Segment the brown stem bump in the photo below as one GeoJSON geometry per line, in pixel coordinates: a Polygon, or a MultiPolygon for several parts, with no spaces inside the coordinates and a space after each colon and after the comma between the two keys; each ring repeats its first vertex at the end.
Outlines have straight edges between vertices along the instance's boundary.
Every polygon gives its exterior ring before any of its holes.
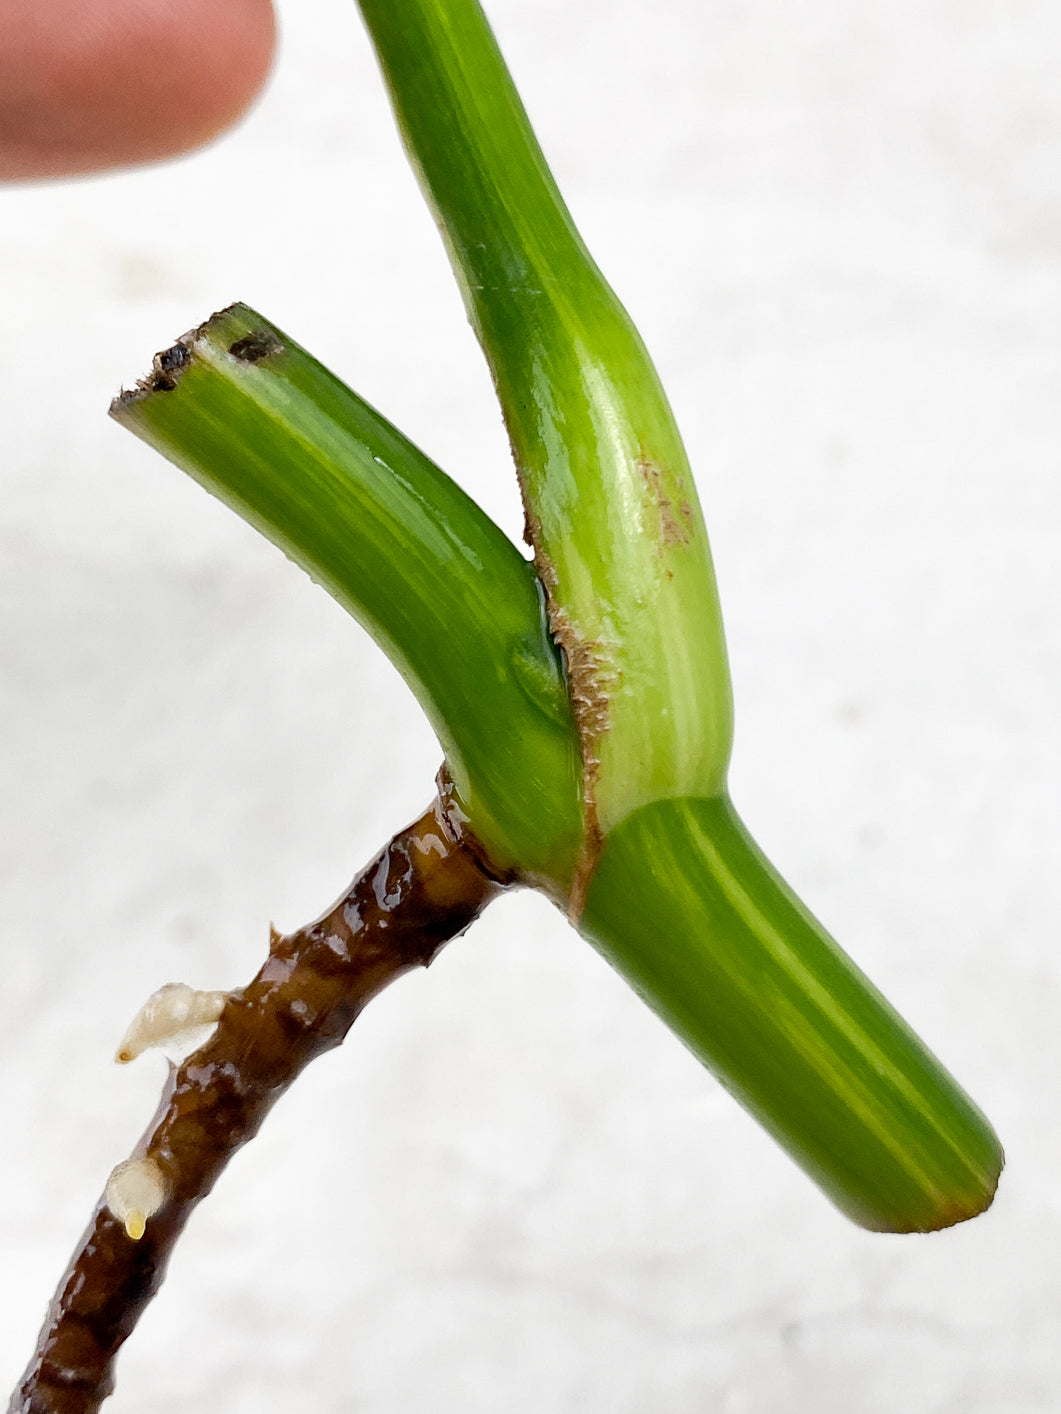
{"type": "Polygon", "coordinates": [[[447,941],[463,932],[500,889],[453,832],[438,801],[417,822],[397,835],[358,877],[341,900],[316,923],[285,936],[273,933],[268,959],[248,987],[227,999],[212,1037],[172,1073],[156,1117],[132,1159],[115,1171],[134,1170],[136,1178],[157,1178],[160,1206],[131,1225],[102,1198],[49,1310],[33,1358],[9,1407],[9,1414],[91,1414],[113,1390],[115,1356],[163,1279],[169,1255],[194,1206],[210,1191],[231,1155],[256,1133],[270,1107],[311,1060],[340,1043],[365,1004],[395,978],[414,967],[428,965],[447,941]]]}

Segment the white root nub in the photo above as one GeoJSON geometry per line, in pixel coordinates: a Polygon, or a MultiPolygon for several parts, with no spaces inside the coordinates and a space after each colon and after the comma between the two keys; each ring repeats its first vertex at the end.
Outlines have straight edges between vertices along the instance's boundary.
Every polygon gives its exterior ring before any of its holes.
{"type": "Polygon", "coordinates": [[[124,1224],[127,1235],[136,1242],[144,1235],[147,1219],[154,1215],[164,1204],[168,1195],[168,1187],[161,1171],[151,1159],[133,1158],[120,1163],[111,1173],[105,1189],[105,1201],[112,1214],[124,1224]]]}
{"type": "Polygon", "coordinates": [[[204,1043],[217,1021],[230,994],[222,991],[198,991],[184,984],[167,984],[156,991],[139,1010],[125,1034],[115,1056],[117,1063],[126,1064],[148,1048],[161,1047],[173,1058],[181,1059],[204,1043]]]}

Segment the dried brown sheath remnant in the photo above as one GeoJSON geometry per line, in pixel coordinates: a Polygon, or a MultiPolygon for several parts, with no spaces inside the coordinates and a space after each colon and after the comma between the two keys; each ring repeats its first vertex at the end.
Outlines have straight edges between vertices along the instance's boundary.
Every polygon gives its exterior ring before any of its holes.
{"type": "Polygon", "coordinates": [[[269,1109],[311,1059],[339,1044],[367,1001],[406,970],[429,964],[445,942],[463,932],[500,888],[453,835],[437,805],[391,841],[329,913],[313,924],[286,936],[273,935],[269,957],[251,984],[227,1003],[212,1038],[173,1073],[155,1123],[137,1151],[159,1166],[170,1193],[137,1242],[101,1202],[49,1310],[36,1353],[9,1407],[9,1414],[91,1414],[114,1388],[114,1357],[163,1279],[169,1254],[192,1209],[210,1190],[232,1154],[256,1132],[269,1109]]]}

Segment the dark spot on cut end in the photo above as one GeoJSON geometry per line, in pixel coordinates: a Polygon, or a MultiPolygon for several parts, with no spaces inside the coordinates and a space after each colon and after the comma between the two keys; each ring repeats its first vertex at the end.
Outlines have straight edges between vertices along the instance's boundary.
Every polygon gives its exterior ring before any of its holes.
{"type": "Polygon", "coordinates": [[[228,350],[233,357],[248,363],[257,363],[272,355],[283,352],[283,344],[275,334],[267,330],[259,330],[251,333],[235,341],[228,350]]]}
{"type": "Polygon", "coordinates": [[[181,371],[190,363],[192,357],[190,348],[182,342],[178,342],[169,348],[155,355],[152,372],[147,381],[149,391],[171,391],[176,388],[181,371]]]}
{"type": "Polygon", "coordinates": [[[142,379],[138,380],[134,389],[123,389],[112,402],[110,408],[111,415],[120,418],[122,412],[151,393],[172,391],[176,388],[182,373],[192,360],[192,352],[190,346],[182,340],[156,354],[152,361],[152,370],[142,379]]]}
{"type": "Polygon", "coordinates": [[[172,346],[154,355],[151,373],[138,385],[142,392],[166,392],[174,390],[177,386],[180,374],[192,360],[191,349],[184,342],[178,342],[172,346]]]}
{"type": "Polygon", "coordinates": [[[170,348],[159,353],[154,360],[158,373],[171,373],[184,367],[192,359],[190,350],[183,342],[178,342],[170,348]]]}

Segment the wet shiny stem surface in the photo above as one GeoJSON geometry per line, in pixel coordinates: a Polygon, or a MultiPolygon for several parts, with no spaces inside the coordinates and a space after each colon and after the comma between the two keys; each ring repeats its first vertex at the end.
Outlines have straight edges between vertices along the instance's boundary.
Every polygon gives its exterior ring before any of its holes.
{"type": "Polygon", "coordinates": [[[443,945],[465,930],[502,886],[484,872],[471,852],[454,837],[437,802],[418,821],[397,835],[355,880],[335,906],[313,924],[286,935],[273,934],[268,958],[251,983],[227,1003],[212,1037],[172,1073],[155,1118],[136,1152],[159,1166],[170,1196],[136,1242],[101,1200],[52,1302],[34,1356],[9,1406],[9,1414],[91,1414],[113,1390],[115,1356],[163,1280],[169,1255],[194,1206],[210,1191],[232,1154],[254,1136],[270,1108],[311,1060],[339,1044],[368,1000],[405,971],[429,964],[443,945]]]}

